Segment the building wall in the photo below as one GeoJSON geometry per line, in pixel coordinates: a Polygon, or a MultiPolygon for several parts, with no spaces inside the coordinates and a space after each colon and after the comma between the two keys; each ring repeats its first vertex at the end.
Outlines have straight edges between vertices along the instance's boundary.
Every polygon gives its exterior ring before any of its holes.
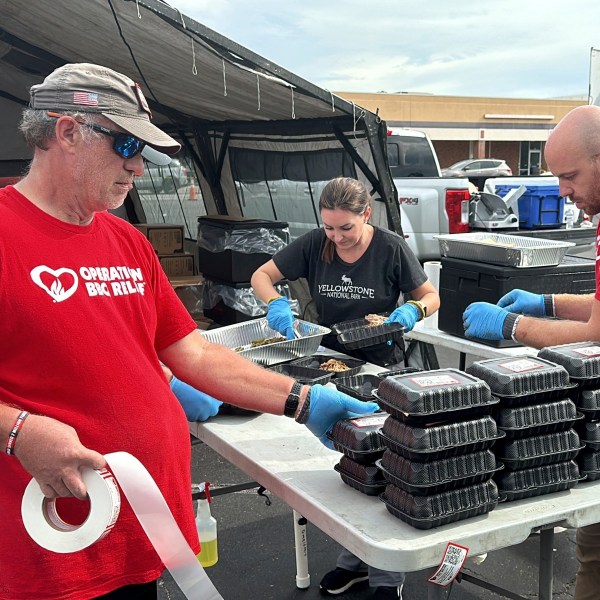
{"type": "Polygon", "coordinates": [[[519,173],[521,142],[545,142],[553,128],[567,112],[578,106],[587,104],[587,98],[572,100],[546,99],[547,100],[402,94],[335,92],[341,97],[373,112],[377,112],[389,126],[414,128],[426,132],[432,139],[441,167],[446,167],[453,163],[466,158],[498,158],[506,160],[515,174],[519,173]]]}

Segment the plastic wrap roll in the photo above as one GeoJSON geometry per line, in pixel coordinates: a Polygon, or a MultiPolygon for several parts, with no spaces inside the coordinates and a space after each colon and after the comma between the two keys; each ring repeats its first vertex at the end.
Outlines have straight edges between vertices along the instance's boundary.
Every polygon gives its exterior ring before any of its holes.
{"type": "MultiPolygon", "coordinates": [[[[440,261],[429,261],[424,263],[424,271],[430,281],[439,293],[441,263],[440,261]]],[[[434,329],[438,329],[438,312],[436,312],[424,320],[424,327],[434,329]]]]}

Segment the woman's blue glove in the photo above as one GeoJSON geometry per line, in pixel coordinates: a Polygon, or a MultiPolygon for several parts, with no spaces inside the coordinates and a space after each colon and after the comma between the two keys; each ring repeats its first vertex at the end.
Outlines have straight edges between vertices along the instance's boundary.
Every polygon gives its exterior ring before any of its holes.
{"type": "Polygon", "coordinates": [[[217,415],[222,402],[196,389],[173,376],[170,383],[170,387],[182,406],[187,418],[189,422],[205,421],[210,417],[217,415]]]}
{"type": "Polygon", "coordinates": [[[343,419],[376,412],[380,407],[374,402],[365,402],[355,399],[332,388],[325,387],[319,384],[311,386],[310,405],[310,412],[305,426],[327,447],[333,449],[333,443],[327,437],[327,433],[330,432],[336,422],[343,419]]]}
{"type": "Polygon", "coordinates": [[[477,302],[469,305],[463,315],[463,321],[466,337],[490,340],[501,340],[506,339],[503,333],[503,325],[510,312],[498,306],[484,302],[477,302]]]}
{"type": "Polygon", "coordinates": [[[539,317],[546,317],[546,312],[543,294],[535,294],[519,289],[515,289],[505,295],[497,302],[497,306],[501,307],[510,312],[539,317]]]}
{"type": "Polygon", "coordinates": [[[294,318],[287,298],[283,297],[279,297],[268,304],[267,321],[269,326],[283,335],[289,340],[293,340],[295,336],[294,335],[293,326],[294,318]]]}
{"type": "Polygon", "coordinates": [[[399,322],[404,328],[404,332],[410,332],[418,321],[419,313],[418,309],[412,304],[405,304],[394,310],[384,323],[388,323],[399,322]]]}

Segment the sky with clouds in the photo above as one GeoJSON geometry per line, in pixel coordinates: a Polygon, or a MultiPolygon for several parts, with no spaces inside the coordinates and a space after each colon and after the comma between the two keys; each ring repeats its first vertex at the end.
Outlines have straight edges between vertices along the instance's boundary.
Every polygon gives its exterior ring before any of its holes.
{"type": "Polygon", "coordinates": [[[491,2],[468,0],[328,0],[166,0],[169,4],[188,16],[303,78],[328,90],[339,92],[411,92],[469,96],[482,96],[543,99],[588,96],[591,47],[600,48],[600,2],[595,0],[498,0],[491,2]]]}

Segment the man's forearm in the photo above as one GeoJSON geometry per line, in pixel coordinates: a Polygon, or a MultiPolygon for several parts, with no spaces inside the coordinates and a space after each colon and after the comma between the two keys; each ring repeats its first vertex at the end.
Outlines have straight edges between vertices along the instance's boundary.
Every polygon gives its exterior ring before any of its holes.
{"type": "Polygon", "coordinates": [[[553,297],[555,314],[554,316],[560,319],[572,321],[578,321],[587,322],[591,316],[594,300],[594,294],[554,294],[553,297]]]}

